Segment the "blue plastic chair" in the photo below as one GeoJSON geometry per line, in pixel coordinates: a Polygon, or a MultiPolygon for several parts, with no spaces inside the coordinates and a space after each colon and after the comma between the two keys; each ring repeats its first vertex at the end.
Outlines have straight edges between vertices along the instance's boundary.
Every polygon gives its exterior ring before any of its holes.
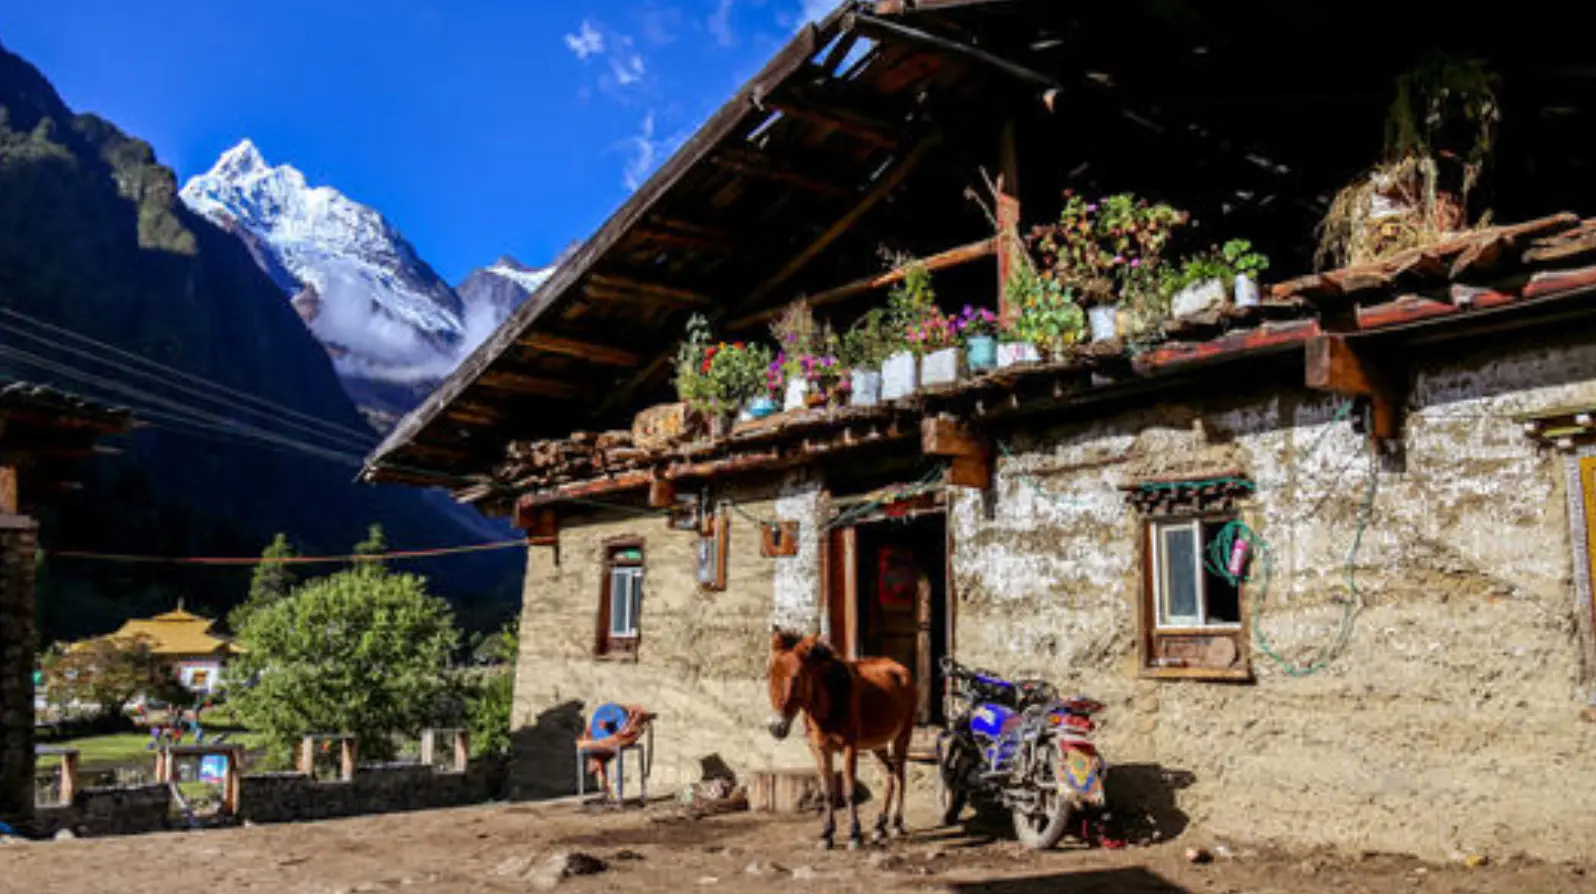
{"type": "MultiPolygon", "coordinates": [[[[650,776],[654,751],[653,736],[653,720],[646,724],[644,735],[634,742],[614,749],[615,784],[616,802],[624,804],[625,798],[625,754],[629,751],[637,752],[641,762],[640,775],[641,801],[647,802],[647,781],[650,776]]],[[[593,711],[586,729],[586,737],[590,739],[602,739],[612,735],[626,724],[629,715],[625,707],[615,703],[605,703],[593,711]]],[[[592,756],[609,753],[612,749],[585,749],[578,744],[576,756],[578,789],[579,797],[586,794],[587,762],[592,756]]]]}

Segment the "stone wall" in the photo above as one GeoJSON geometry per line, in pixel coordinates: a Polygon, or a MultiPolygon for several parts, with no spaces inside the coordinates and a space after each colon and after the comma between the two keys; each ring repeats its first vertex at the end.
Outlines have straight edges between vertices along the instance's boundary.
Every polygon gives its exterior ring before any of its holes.
{"type": "Polygon", "coordinates": [[[382,764],[360,765],[350,780],[319,780],[298,772],[243,775],[240,781],[240,818],[259,823],[315,820],[369,814],[443,808],[484,802],[501,796],[506,770],[503,761],[477,758],[463,772],[413,764],[382,764]]]}
{"type": "Polygon", "coordinates": [[[70,805],[36,806],[30,827],[35,836],[48,837],[64,829],[83,837],[139,834],[159,831],[167,828],[172,805],[169,787],[163,784],[89,788],[78,792],[70,805]]]}
{"type": "Polygon", "coordinates": [[[1536,447],[1513,416],[1521,412],[1596,403],[1596,344],[1557,343],[1527,342],[1456,357],[1418,357],[1405,430],[1405,468],[1380,472],[1369,525],[1352,568],[1363,605],[1345,645],[1322,671],[1299,676],[1251,645],[1254,686],[1142,679],[1137,646],[1141,527],[1117,487],[1163,473],[1201,477],[1240,467],[1261,485],[1242,517],[1272,543],[1277,563],[1266,601],[1251,619],[1288,665],[1309,664],[1336,636],[1348,591],[1346,571],[1370,464],[1364,443],[1345,423],[1332,423],[1334,402],[1293,389],[1243,390],[1013,437],[1016,456],[1000,463],[993,494],[959,493],[953,508],[958,655],[964,660],[1006,672],[1033,671],[1108,703],[1100,740],[1120,786],[1177,828],[1189,823],[1208,834],[1291,845],[1403,851],[1436,858],[1471,850],[1559,859],[1596,857],[1596,819],[1586,794],[1596,786],[1596,724],[1581,722],[1589,668],[1572,578],[1574,565],[1563,456],[1536,447]]]}
{"type": "Polygon", "coordinates": [[[650,782],[658,792],[696,781],[720,759],[740,773],[752,767],[811,765],[806,749],[796,738],[779,744],[765,730],[770,709],[764,679],[771,621],[777,620],[813,629],[819,624],[813,583],[818,577],[818,552],[813,520],[816,487],[800,479],[767,483],[714,497],[732,499],[755,519],[798,519],[801,523],[798,557],[761,558],[759,526],[741,513],[731,513],[727,588],[720,592],[702,591],[695,580],[697,534],[669,529],[661,515],[600,516],[562,521],[558,548],[529,548],[512,723],[515,745],[509,790],[514,797],[551,796],[576,792],[575,741],[586,713],[604,702],[633,702],[656,712],[657,757],[650,782]],[[635,660],[602,660],[594,655],[606,540],[638,536],[646,541],[639,652],[635,660]],[[778,563],[787,599],[775,602],[778,563]]]}
{"type": "Polygon", "coordinates": [[[0,821],[16,825],[25,824],[32,811],[34,795],[34,706],[33,675],[35,658],[34,585],[36,526],[30,518],[0,513],[0,821]]]}

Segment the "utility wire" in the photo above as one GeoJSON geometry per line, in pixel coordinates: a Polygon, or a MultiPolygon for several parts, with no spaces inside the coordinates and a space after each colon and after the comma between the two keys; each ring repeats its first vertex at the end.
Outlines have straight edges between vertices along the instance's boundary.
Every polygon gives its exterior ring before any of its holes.
{"type": "MultiPolygon", "coordinates": [[[[363,444],[370,444],[374,439],[374,433],[325,419],[164,364],[63,327],[43,321],[11,308],[0,307],[0,313],[40,328],[72,339],[198,386],[215,390],[247,403],[253,403],[270,411],[297,418],[361,440],[363,444]]],[[[13,332],[22,331],[12,327],[13,332]]]]}
{"type": "Polygon", "coordinates": [[[158,564],[177,564],[215,566],[243,566],[305,564],[323,564],[403,560],[497,550],[527,546],[525,538],[506,540],[460,546],[386,552],[377,554],[352,554],[331,556],[241,557],[174,557],[94,552],[79,550],[53,550],[43,551],[47,557],[127,563],[158,564]]]}

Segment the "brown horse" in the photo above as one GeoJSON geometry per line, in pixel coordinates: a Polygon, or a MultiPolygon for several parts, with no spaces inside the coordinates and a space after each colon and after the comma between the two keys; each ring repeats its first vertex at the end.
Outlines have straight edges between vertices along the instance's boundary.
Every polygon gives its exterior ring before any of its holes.
{"type": "Polygon", "coordinates": [[[851,819],[849,848],[863,844],[854,793],[859,751],[873,751],[887,772],[886,793],[874,836],[877,842],[886,838],[890,813],[893,834],[904,834],[904,798],[908,750],[918,707],[918,691],[907,669],[898,662],[880,656],[851,661],[839,658],[829,646],[814,636],[805,637],[773,628],[769,669],[770,698],[775,713],[769,722],[769,730],[776,739],[785,739],[798,712],[803,711],[808,742],[821,776],[822,789],[828,793],[821,842],[826,849],[833,845],[835,802],[833,756],[840,751],[843,756],[843,784],[851,819]]]}

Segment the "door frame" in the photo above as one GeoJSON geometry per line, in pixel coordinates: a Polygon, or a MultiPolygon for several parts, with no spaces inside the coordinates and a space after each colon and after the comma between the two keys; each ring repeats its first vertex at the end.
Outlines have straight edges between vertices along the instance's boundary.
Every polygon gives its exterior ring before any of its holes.
{"type": "MultiPolygon", "coordinates": [[[[838,528],[825,530],[819,538],[820,570],[819,580],[822,633],[835,648],[848,659],[859,659],[859,583],[858,527],[889,522],[885,513],[875,513],[838,528]]],[[[940,493],[926,508],[909,512],[910,517],[934,515],[942,517],[944,570],[943,579],[943,655],[956,655],[956,586],[953,574],[953,531],[946,501],[940,493]]],[[[835,506],[828,492],[822,495],[824,505],[831,508],[822,514],[824,525],[836,516],[835,506]]],[[[945,694],[933,691],[928,681],[922,691],[930,699],[939,699],[945,694]]],[[[939,718],[946,712],[928,703],[930,717],[939,718]]],[[[933,680],[938,672],[933,665],[933,680]]]]}

